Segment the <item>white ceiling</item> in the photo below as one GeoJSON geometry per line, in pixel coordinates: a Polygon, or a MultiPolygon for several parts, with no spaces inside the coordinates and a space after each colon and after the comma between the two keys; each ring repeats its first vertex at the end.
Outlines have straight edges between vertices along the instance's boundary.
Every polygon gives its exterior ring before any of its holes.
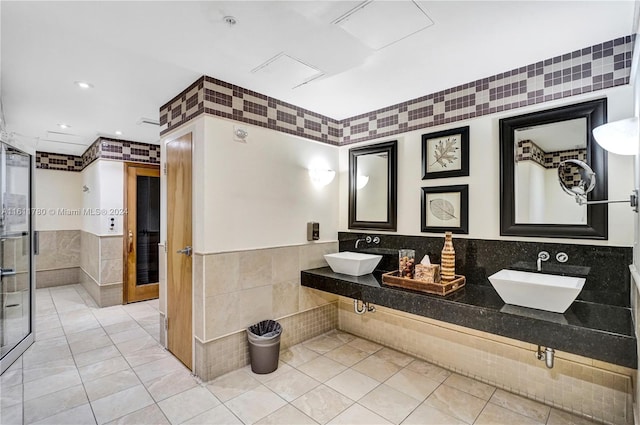
{"type": "Polygon", "coordinates": [[[586,118],[579,118],[568,120],[519,129],[514,132],[515,141],[531,140],[541,149],[546,153],[577,149],[585,149],[587,145],[587,123],[586,118]]]}
{"type": "Polygon", "coordinates": [[[142,117],[157,119],[159,108],[200,76],[209,75],[337,119],[350,117],[632,33],[635,1],[418,1],[374,2],[345,19],[338,19],[363,3],[359,1],[143,1],[32,2],[0,1],[1,25],[1,91],[7,128],[21,143],[34,145],[37,150],[80,155],[99,134],[118,138],[113,132],[120,130],[124,139],[157,144],[160,130],[156,126],[135,124],[142,117]],[[95,88],[84,91],[73,85],[75,80],[88,80],[95,88]],[[222,18],[231,14],[238,23],[231,27],[222,18]],[[61,122],[72,126],[65,131],[57,127],[61,122]],[[44,141],[55,138],[68,143],[44,141]],[[70,133],[57,136],[48,131],[70,133]]]}

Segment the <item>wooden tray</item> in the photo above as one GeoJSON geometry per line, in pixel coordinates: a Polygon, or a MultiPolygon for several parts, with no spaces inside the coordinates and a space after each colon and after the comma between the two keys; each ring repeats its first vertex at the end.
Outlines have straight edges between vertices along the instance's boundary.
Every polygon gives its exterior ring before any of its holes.
{"type": "Polygon", "coordinates": [[[382,282],[387,285],[409,289],[426,293],[444,296],[454,292],[465,286],[465,276],[457,275],[455,279],[449,282],[433,283],[429,283],[417,280],[400,277],[398,270],[382,274],[382,282]]]}

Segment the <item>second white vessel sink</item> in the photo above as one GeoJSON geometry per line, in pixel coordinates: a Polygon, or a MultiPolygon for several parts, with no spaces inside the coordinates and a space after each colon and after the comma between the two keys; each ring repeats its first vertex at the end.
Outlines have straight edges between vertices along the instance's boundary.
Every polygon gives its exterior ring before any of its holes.
{"type": "Polygon", "coordinates": [[[503,269],[489,277],[490,282],[505,303],[559,313],[564,313],[576,298],[582,289],[586,279],[579,277],[563,276],[503,269]]]}
{"type": "Polygon", "coordinates": [[[372,273],[382,258],[381,255],[368,254],[345,251],[332,254],[325,254],[324,257],[333,271],[339,273],[355,276],[359,276],[372,273]]]}

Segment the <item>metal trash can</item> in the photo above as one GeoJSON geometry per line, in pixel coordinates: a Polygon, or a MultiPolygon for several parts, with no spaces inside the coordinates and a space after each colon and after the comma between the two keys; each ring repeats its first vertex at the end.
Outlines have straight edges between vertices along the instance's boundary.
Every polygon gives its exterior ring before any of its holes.
{"type": "Polygon", "coordinates": [[[277,322],[273,320],[264,320],[247,328],[247,333],[249,345],[249,350],[252,372],[259,374],[267,374],[276,370],[278,366],[280,346],[280,339],[282,331],[282,326],[277,322]]]}

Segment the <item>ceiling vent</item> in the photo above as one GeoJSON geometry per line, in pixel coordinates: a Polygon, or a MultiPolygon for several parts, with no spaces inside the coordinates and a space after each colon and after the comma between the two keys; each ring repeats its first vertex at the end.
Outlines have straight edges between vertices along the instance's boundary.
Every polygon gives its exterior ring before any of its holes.
{"type": "Polygon", "coordinates": [[[380,50],[429,27],[435,25],[433,21],[415,1],[383,1],[367,0],[335,20],[331,23],[339,26],[345,31],[358,39],[373,50],[380,50]]]}
{"type": "Polygon", "coordinates": [[[264,77],[274,84],[294,89],[319,78],[325,74],[322,71],[299,60],[284,53],[280,53],[250,71],[255,75],[264,77]]]}
{"type": "Polygon", "coordinates": [[[136,123],[138,125],[142,125],[142,124],[158,126],[160,125],[159,121],[157,120],[152,119],[144,117],[140,117],[136,123]]]}
{"type": "Polygon", "coordinates": [[[39,139],[42,142],[58,143],[72,145],[82,146],[86,146],[86,144],[82,143],[82,139],[80,136],[70,133],[55,131],[47,131],[46,137],[39,139]]]}

